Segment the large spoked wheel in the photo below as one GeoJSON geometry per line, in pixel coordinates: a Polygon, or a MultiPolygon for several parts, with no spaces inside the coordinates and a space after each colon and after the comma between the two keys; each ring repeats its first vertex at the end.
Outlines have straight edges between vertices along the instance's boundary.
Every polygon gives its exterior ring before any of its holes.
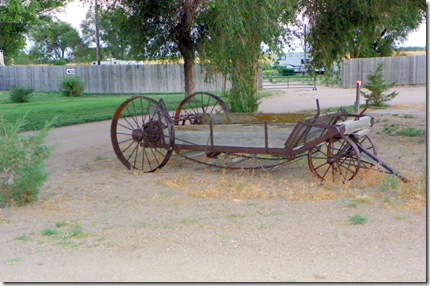
{"type": "Polygon", "coordinates": [[[228,107],[225,104],[218,96],[205,92],[197,92],[191,95],[190,95],[183,100],[179,105],[175,113],[174,117],[174,121],[175,125],[197,124],[201,124],[197,114],[208,113],[228,113],[229,111],[228,107]]]}
{"type": "MultiPolygon", "coordinates": [[[[356,144],[361,150],[361,148],[374,155],[377,156],[377,149],[375,144],[374,144],[372,138],[367,135],[364,136],[360,138],[353,138],[353,140],[356,144]]],[[[374,165],[374,160],[370,158],[360,150],[361,156],[361,167],[366,169],[370,167],[372,165],[374,165]]]]}
{"type": "Polygon", "coordinates": [[[311,171],[321,180],[338,180],[347,181],[353,179],[359,171],[361,164],[361,158],[359,150],[356,144],[348,137],[345,136],[340,138],[331,138],[308,151],[308,164],[311,171]]]}
{"type": "Polygon", "coordinates": [[[129,99],[119,106],[115,113],[111,123],[111,139],[114,150],[119,160],[129,169],[136,169],[145,172],[152,172],[165,165],[169,159],[173,151],[174,139],[174,133],[173,124],[169,115],[162,103],[146,97],[138,96],[129,99]]]}

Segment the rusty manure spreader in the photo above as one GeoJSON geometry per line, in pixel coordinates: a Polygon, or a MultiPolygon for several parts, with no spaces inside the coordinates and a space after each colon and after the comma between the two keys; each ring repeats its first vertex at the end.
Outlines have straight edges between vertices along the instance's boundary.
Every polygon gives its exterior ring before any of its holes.
{"type": "Polygon", "coordinates": [[[269,114],[244,114],[230,113],[225,103],[217,96],[204,92],[198,92],[185,98],[179,105],[173,115],[169,114],[163,101],[156,101],[148,97],[138,96],[128,99],[117,108],[111,123],[111,139],[114,150],[118,158],[127,168],[150,172],[162,168],[169,160],[173,154],[179,159],[184,158],[214,167],[237,169],[273,168],[306,156],[310,171],[320,180],[333,180],[347,181],[353,179],[360,170],[374,166],[381,171],[395,175],[406,182],[408,180],[398,173],[377,157],[377,150],[375,144],[369,135],[370,128],[373,124],[373,117],[364,114],[368,106],[358,114],[349,114],[342,109],[332,113],[322,114],[317,100],[317,111],[314,115],[303,113],[269,114]]]}

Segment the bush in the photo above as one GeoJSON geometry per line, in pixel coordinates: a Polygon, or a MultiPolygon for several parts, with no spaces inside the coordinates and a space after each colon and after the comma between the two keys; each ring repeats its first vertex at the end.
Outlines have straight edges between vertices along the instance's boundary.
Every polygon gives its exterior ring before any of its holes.
{"type": "Polygon", "coordinates": [[[53,65],[58,66],[65,66],[67,63],[68,62],[64,59],[58,59],[60,60],[56,60],[52,62],[53,65]]]}
{"type": "Polygon", "coordinates": [[[8,122],[0,115],[0,207],[5,207],[9,205],[16,205],[20,206],[35,201],[38,197],[39,189],[43,184],[47,178],[44,161],[48,158],[51,152],[51,148],[43,145],[45,139],[48,134],[48,124],[39,132],[34,135],[23,135],[19,133],[26,122],[25,116],[14,124],[8,122]]]}
{"type": "Polygon", "coordinates": [[[382,63],[379,63],[374,73],[367,76],[368,82],[366,85],[362,86],[371,92],[368,93],[360,91],[365,98],[369,100],[369,104],[378,107],[382,106],[387,102],[395,98],[398,93],[395,91],[389,94],[385,94],[383,93],[395,85],[394,83],[386,84],[383,76],[383,68],[384,68],[382,63]]]}
{"type": "Polygon", "coordinates": [[[62,92],[64,96],[76,97],[82,95],[83,93],[85,84],[83,80],[82,80],[78,77],[73,76],[70,76],[63,78],[60,84],[60,92],[62,92]]]}
{"type": "Polygon", "coordinates": [[[15,103],[22,103],[29,102],[29,98],[30,98],[34,90],[31,88],[23,88],[15,87],[15,86],[11,88],[10,93],[10,100],[15,103]]]}
{"type": "Polygon", "coordinates": [[[277,67],[277,69],[278,73],[284,76],[295,75],[295,73],[294,69],[284,67],[281,66],[277,67]]]}

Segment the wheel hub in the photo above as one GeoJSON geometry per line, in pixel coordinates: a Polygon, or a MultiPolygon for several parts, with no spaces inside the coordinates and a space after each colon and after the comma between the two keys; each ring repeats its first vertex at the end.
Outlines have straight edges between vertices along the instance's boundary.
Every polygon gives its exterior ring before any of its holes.
{"type": "Polygon", "coordinates": [[[138,142],[142,141],[142,140],[144,136],[143,131],[140,129],[135,129],[133,130],[131,135],[134,142],[138,142]]]}

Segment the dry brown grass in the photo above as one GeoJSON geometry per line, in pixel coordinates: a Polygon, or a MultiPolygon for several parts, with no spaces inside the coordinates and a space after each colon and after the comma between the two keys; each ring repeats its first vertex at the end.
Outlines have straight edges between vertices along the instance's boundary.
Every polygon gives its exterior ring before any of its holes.
{"type": "Polygon", "coordinates": [[[381,183],[387,175],[374,169],[360,171],[354,180],[346,182],[320,182],[316,179],[294,177],[287,179],[283,178],[279,179],[279,175],[261,171],[239,171],[224,170],[220,172],[215,172],[211,170],[201,170],[188,175],[178,174],[168,179],[163,179],[160,183],[170,188],[178,190],[191,197],[198,198],[242,200],[247,199],[283,199],[287,201],[313,202],[332,201],[340,199],[349,199],[353,202],[368,204],[379,202],[388,208],[416,210],[425,206],[426,200],[425,178],[412,181],[408,183],[399,182],[398,186],[381,192],[381,183]],[[390,203],[384,203],[383,199],[387,197],[392,198],[390,203]]]}

